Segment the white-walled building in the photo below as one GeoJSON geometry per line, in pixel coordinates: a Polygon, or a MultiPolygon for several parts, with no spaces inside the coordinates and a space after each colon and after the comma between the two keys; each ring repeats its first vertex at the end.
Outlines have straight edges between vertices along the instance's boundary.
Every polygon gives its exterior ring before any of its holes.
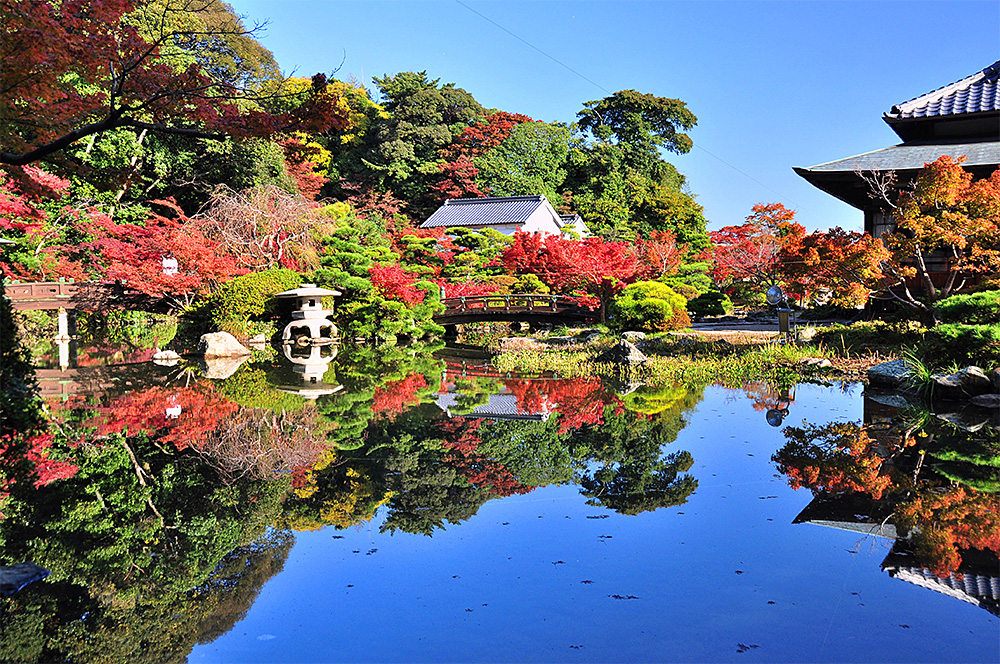
{"type": "Polygon", "coordinates": [[[419,228],[451,228],[458,227],[480,230],[491,228],[505,235],[513,235],[518,231],[529,233],[545,233],[557,235],[567,235],[570,227],[582,236],[588,236],[587,228],[579,215],[560,215],[542,195],[490,198],[449,199],[430,217],[421,224],[419,228]]]}

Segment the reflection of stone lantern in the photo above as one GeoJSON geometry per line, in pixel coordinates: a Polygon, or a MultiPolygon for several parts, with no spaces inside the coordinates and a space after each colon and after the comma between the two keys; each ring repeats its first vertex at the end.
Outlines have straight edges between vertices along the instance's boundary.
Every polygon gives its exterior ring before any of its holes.
{"type": "Polygon", "coordinates": [[[313,284],[303,284],[298,288],[278,293],[275,297],[297,298],[297,307],[292,313],[292,321],[284,329],[282,336],[283,343],[288,344],[299,340],[312,345],[333,343],[339,336],[335,326],[329,318],[333,312],[322,308],[322,297],[342,295],[339,291],[317,287],[313,284]]]}
{"type": "Polygon", "coordinates": [[[292,344],[283,344],[283,354],[293,365],[293,371],[302,376],[304,382],[315,383],[321,382],[330,362],[337,356],[336,348],[330,345],[310,345],[299,348],[292,344]]]}
{"type": "Polygon", "coordinates": [[[293,364],[292,370],[296,374],[300,375],[303,381],[302,385],[281,385],[277,388],[283,392],[295,394],[306,399],[315,399],[321,396],[332,394],[342,389],[341,385],[330,385],[322,380],[330,362],[337,356],[337,347],[330,344],[308,345],[300,346],[286,342],[283,346],[283,353],[286,359],[293,364]]]}

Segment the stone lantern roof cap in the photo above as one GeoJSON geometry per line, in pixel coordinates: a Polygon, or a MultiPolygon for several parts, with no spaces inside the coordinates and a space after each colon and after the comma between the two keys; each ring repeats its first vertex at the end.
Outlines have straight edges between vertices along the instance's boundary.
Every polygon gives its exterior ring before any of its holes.
{"type": "Polygon", "coordinates": [[[318,287],[314,284],[303,283],[299,288],[289,290],[276,294],[275,297],[313,297],[336,296],[342,295],[341,291],[318,287]]]}

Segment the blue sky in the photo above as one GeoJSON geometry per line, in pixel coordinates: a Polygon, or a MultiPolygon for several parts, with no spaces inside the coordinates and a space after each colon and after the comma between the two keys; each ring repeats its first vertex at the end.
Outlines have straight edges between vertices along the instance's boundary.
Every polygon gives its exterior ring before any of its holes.
{"type": "Polygon", "coordinates": [[[538,120],[572,122],[583,103],[625,88],[684,100],[700,120],[691,134],[696,147],[690,154],[665,156],[686,175],[713,228],[741,222],[756,202],[780,202],[797,211],[799,221],[812,231],[837,225],[860,231],[861,213],[814,188],[792,172],[792,166],[809,166],[881,148],[899,141],[880,117],[894,105],[975,73],[1000,58],[1000,2],[802,2],[558,1],[509,2],[470,0],[396,1],[302,0],[230,0],[235,10],[250,22],[269,22],[260,39],[286,71],[308,76],[318,71],[329,73],[343,63],[336,77],[361,79],[371,88],[371,77],[417,70],[468,90],[483,106],[526,114],[538,120]]]}

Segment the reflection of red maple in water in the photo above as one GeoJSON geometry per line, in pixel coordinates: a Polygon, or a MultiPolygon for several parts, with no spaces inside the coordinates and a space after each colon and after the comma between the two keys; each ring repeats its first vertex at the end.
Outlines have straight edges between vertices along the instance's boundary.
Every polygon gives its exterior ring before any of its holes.
{"type": "Polygon", "coordinates": [[[444,457],[444,461],[456,467],[474,487],[488,487],[492,494],[502,497],[531,492],[534,488],[520,484],[512,473],[501,464],[478,453],[477,449],[480,442],[478,430],[483,420],[454,419],[442,422],[439,427],[444,438],[443,446],[448,451],[444,457]]]}
{"type": "Polygon", "coordinates": [[[771,458],[779,465],[779,470],[787,476],[789,485],[792,489],[807,488],[818,494],[841,495],[847,493],[865,493],[878,501],[892,485],[892,478],[883,472],[883,459],[875,452],[876,442],[864,428],[855,423],[837,422],[822,426],[805,428],[789,427],[784,432],[789,441],[771,458]]]}
{"type": "Polygon", "coordinates": [[[428,386],[423,374],[415,373],[403,379],[389,382],[375,389],[371,410],[373,414],[382,414],[393,417],[402,413],[409,408],[419,403],[419,391],[428,386]]]}
{"type": "Polygon", "coordinates": [[[174,388],[154,387],[126,394],[99,408],[91,423],[97,426],[96,434],[100,436],[127,431],[130,435],[142,431],[161,432],[160,442],[174,445],[179,451],[191,446],[200,448],[218,426],[220,421],[236,412],[239,407],[211,390],[196,386],[174,388]],[[173,418],[169,411],[175,412],[179,406],[180,414],[173,418]]]}
{"type": "MultiPolygon", "coordinates": [[[[35,476],[33,482],[35,487],[45,486],[57,480],[73,477],[79,469],[71,460],[62,460],[50,458],[50,453],[54,440],[54,435],[50,433],[35,433],[27,436],[17,435],[0,439],[0,457],[4,457],[5,465],[13,463],[23,454],[23,458],[30,462],[35,476]]],[[[6,491],[13,483],[14,479],[8,479],[0,488],[0,498],[8,495],[6,491]]]]}
{"type": "MultiPolygon", "coordinates": [[[[49,454],[55,437],[48,433],[35,433],[30,435],[17,434],[0,438],[0,507],[10,494],[11,489],[22,475],[18,468],[20,459],[26,459],[31,466],[30,470],[34,475],[33,484],[36,488],[47,485],[57,480],[73,477],[79,469],[71,460],[62,460],[50,458],[49,454]]],[[[0,519],[5,516],[0,510],[0,519]]]]}
{"type": "Polygon", "coordinates": [[[946,577],[959,568],[962,561],[958,549],[981,549],[1000,553],[1000,497],[992,494],[978,492],[961,487],[955,487],[943,492],[922,492],[916,499],[897,508],[900,522],[919,530],[914,536],[917,555],[922,564],[940,577],[946,577]]]}
{"type": "Polygon", "coordinates": [[[559,434],[588,425],[602,425],[605,405],[614,402],[621,411],[621,403],[617,398],[604,390],[599,377],[541,380],[504,380],[505,387],[516,397],[519,413],[542,413],[554,410],[560,413],[559,434]]]}

